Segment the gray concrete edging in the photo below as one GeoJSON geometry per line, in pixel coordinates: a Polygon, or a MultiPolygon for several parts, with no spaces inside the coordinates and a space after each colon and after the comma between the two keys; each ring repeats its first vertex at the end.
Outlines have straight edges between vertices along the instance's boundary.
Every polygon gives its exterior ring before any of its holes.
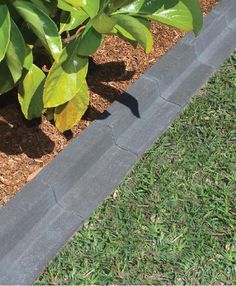
{"type": "Polygon", "coordinates": [[[188,35],[155,64],[138,80],[124,94],[119,101],[114,102],[108,110],[97,120],[92,123],[79,137],[75,139],[4,207],[0,211],[0,285],[19,285],[32,284],[49,262],[77,229],[81,227],[95,209],[117,186],[146,150],[171,124],[196,92],[208,79],[236,48],[236,0],[222,0],[205,19],[204,27],[199,37],[195,38],[192,34],[188,35]]]}

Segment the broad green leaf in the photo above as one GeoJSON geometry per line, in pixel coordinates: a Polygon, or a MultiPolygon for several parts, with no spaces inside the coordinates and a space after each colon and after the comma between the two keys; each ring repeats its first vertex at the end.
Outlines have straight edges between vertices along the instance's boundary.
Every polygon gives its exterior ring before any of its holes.
{"type": "Polygon", "coordinates": [[[86,5],[87,0],[66,0],[64,1],[70,4],[75,7],[81,7],[85,5],[86,5]]]}
{"type": "Polygon", "coordinates": [[[57,7],[58,5],[58,8],[64,11],[70,12],[75,8],[66,2],[67,1],[62,0],[58,0],[57,7]]]}
{"type": "Polygon", "coordinates": [[[189,10],[191,14],[192,20],[192,29],[196,36],[198,35],[203,25],[203,14],[200,6],[198,0],[182,0],[186,7],[188,7],[189,10]]]}
{"type": "Polygon", "coordinates": [[[30,0],[31,2],[41,10],[47,14],[48,16],[53,17],[56,15],[57,9],[57,0],[44,1],[40,0],[30,0]]]}
{"type": "Polygon", "coordinates": [[[83,9],[89,16],[90,18],[94,18],[97,14],[99,10],[100,6],[100,0],[65,0],[65,1],[73,6],[78,8],[79,7],[83,9]]]}
{"type": "Polygon", "coordinates": [[[13,79],[10,71],[8,67],[5,58],[0,64],[0,74],[4,74],[4,78],[3,76],[0,76],[0,95],[5,93],[13,88],[14,88],[15,84],[14,79],[13,79]]]}
{"type": "Polygon", "coordinates": [[[148,19],[158,21],[164,24],[166,24],[180,29],[186,31],[193,31],[197,36],[200,31],[202,27],[203,21],[203,16],[197,0],[182,0],[178,2],[178,4],[173,7],[169,8],[164,5],[162,7],[160,10],[149,16],[147,16],[148,19]]]}
{"type": "Polygon", "coordinates": [[[77,52],[78,48],[79,39],[77,38],[69,43],[63,50],[62,54],[58,63],[54,63],[49,73],[45,85],[43,101],[44,99],[44,107],[48,108],[51,107],[55,107],[65,103],[72,99],[80,90],[87,74],[88,66],[88,58],[80,57],[77,52]]]}
{"type": "Polygon", "coordinates": [[[115,19],[108,16],[104,13],[102,13],[96,16],[96,17],[92,19],[92,24],[95,29],[98,33],[107,33],[111,32],[113,28],[116,24],[116,20],[115,19]]]}
{"type": "Polygon", "coordinates": [[[28,72],[33,64],[33,58],[32,47],[27,45],[25,47],[25,57],[23,65],[23,67],[22,77],[23,79],[28,72]]]}
{"type": "Polygon", "coordinates": [[[134,1],[132,0],[111,0],[110,3],[109,12],[112,12],[118,9],[119,9],[124,6],[132,3],[134,1]]]}
{"type": "Polygon", "coordinates": [[[115,15],[111,17],[114,18],[117,22],[117,24],[130,34],[138,43],[142,45],[146,52],[151,52],[153,45],[153,39],[151,34],[149,30],[143,22],[136,18],[126,15],[115,15]]]}
{"type": "Polygon", "coordinates": [[[93,18],[98,14],[100,6],[100,0],[83,0],[85,4],[83,7],[82,5],[82,7],[86,13],[91,17],[89,18],[93,18]]]}
{"type": "Polygon", "coordinates": [[[15,23],[11,20],[11,25],[10,40],[7,51],[5,57],[1,63],[0,61],[0,75],[5,75],[0,77],[0,94],[4,93],[8,91],[13,88],[22,75],[23,67],[24,62],[26,53],[25,48],[25,43],[21,34],[15,23]]]}
{"type": "Polygon", "coordinates": [[[185,31],[192,31],[192,29],[197,36],[202,26],[203,18],[201,10],[199,5],[198,0],[138,0],[134,0],[131,4],[121,8],[121,9],[114,13],[117,14],[123,14],[136,15],[165,24],[178,28],[185,31]]]}
{"type": "Polygon", "coordinates": [[[6,55],[6,58],[7,64],[14,80],[16,82],[20,79],[22,72],[26,54],[26,48],[24,40],[21,33],[16,25],[12,20],[11,22],[11,32],[10,41],[6,55]]]}
{"type": "Polygon", "coordinates": [[[58,60],[61,53],[62,47],[61,39],[58,32],[56,24],[54,23],[48,15],[31,3],[27,1],[18,1],[20,0],[12,2],[17,11],[28,24],[40,40],[45,47],[45,48],[49,50],[56,61],[58,60]]]}
{"type": "Polygon", "coordinates": [[[136,40],[133,36],[120,26],[119,25],[115,25],[115,27],[114,27],[116,31],[116,33],[115,34],[124,40],[129,42],[132,46],[136,48],[138,44],[136,40]]]}
{"type": "Polygon", "coordinates": [[[84,0],[85,5],[83,6],[82,7],[85,12],[91,17],[89,18],[94,18],[98,13],[100,6],[100,0],[84,0]]]}
{"type": "Polygon", "coordinates": [[[4,57],[7,50],[8,45],[10,40],[10,33],[11,27],[10,16],[8,8],[6,4],[0,2],[0,63],[4,57]]]}
{"type": "Polygon", "coordinates": [[[94,54],[100,46],[103,40],[103,38],[102,34],[98,33],[93,27],[90,27],[87,31],[86,29],[82,35],[81,35],[79,44],[78,45],[78,54],[82,56],[88,56],[94,54]]]}
{"type": "Polygon", "coordinates": [[[44,110],[43,105],[43,89],[46,77],[45,76],[41,69],[34,65],[32,65],[27,74],[24,78],[22,82],[20,83],[18,91],[18,96],[19,102],[21,106],[21,109],[26,119],[30,120],[34,118],[41,117],[43,110],[44,110]]]}
{"type": "Polygon", "coordinates": [[[60,25],[60,33],[61,33],[65,31],[69,31],[75,29],[80,25],[87,19],[88,19],[88,15],[81,9],[74,9],[70,12],[64,11],[62,11],[60,19],[61,24],[60,25]]]}
{"type": "Polygon", "coordinates": [[[88,107],[89,103],[89,96],[88,87],[86,82],[85,80],[79,92],[68,102],[63,105],[60,106],[55,108],[54,116],[55,124],[57,128],[60,132],[63,132],[70,129],[78,123],[86,111],[88,107]]]}

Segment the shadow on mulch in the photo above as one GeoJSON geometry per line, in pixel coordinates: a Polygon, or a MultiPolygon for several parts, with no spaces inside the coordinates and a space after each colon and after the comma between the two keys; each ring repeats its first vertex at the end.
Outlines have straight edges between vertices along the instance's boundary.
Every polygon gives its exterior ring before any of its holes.
{"type": "Polygon", "coordinates": [[[37,119],[29,121],[25,120],[21,113],[19,105],[17,101],[17,97],[16,92],[12,92],[0,96],[0,151],[8,155],[16,155],[24,153],[31,158],[40,158],[44,155],[52,152],[54,148],[55,144],[39,127],[40,122],[41,124],[41,119],[37,119]]]}
{"type": "MultiPolygon", "coordinates": [[[[111,62],[103,64],[95,64],[90,58],[89,73],[87,79],[88,84],[90,91],[94,92],[111,103],[117,101],[126,106],[127,106],[136,117],[140,118],[138,103],[136,99],[132,96],[126,92],[121,96],[121,91],[109,85],[103,83],[114,81],[120,82],[130,80],[133,76],[135,72],[133,71],[127,71],[124,61],[118,62],[111,62]]],[[[90,118],[88,119],[92,120],[96,119],[101,120],[106,118],[111,114],[107,111],[102,113],[92,106],[90,105],[85,115],[85,119],[90,118]]]]}

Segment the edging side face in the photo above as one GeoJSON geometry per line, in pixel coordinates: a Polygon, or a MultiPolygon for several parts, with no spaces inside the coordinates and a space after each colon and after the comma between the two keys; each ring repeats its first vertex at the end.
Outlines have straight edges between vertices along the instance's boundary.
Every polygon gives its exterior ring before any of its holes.
{"type": "Polygon", "coordinates": [[[75,139],[4,207],[0,211],[0,284],[32,284],[41,273],[48,262],[90,215],[95,209],[116,187],[145,151],[168,127],[175,119],[197,90],[207,81],[209,77],[236,48],[236,0],[222,0],[206,18],[202,33],[196,38],[189,34],[129,88],[119,101],[113,103],[109,109],[97,120],[90,125],[79,137],[75,139]]]}

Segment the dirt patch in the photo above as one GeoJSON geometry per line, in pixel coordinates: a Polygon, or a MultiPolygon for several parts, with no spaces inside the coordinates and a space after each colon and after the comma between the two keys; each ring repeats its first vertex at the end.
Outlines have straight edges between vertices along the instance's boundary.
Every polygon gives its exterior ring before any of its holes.
{"type": "MultiPolygon", "coordinates": [[[[117,99],[128,86],[135,80],[152,64],[162,56],[184,36],[184,33],[174,29],[153,23],[152,30],[154,37],[154,47],[152,52],[148,55],[139,47],[135,49],[119,38],[108,36],[105,40],[103,45],[95,55],[94,60],[96,64],[95,72],[88,76],[88,82],[90,89],[90,106],[83,119],[66,137],[58,132],[55,127],[44,118],[30,122],[27,122],[22,115],[14,93],[7,94],[0,97],[0,207],[7,203],[11,198],[51,160],[66,146],[71,138],[75,137],[88,126],[90,122],[107,109],[112,102],[117,99]]],[[[207,14],[218,0],[200,0],[204,14],[207,14]]]]}

